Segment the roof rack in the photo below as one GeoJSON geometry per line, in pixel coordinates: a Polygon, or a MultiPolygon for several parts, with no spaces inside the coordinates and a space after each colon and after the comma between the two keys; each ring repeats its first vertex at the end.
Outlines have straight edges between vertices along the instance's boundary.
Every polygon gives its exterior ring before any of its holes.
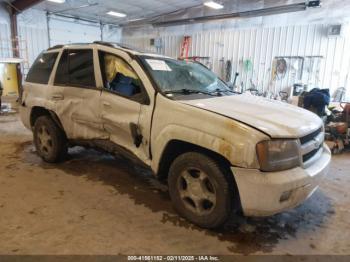
{"type": "Polygon", "coordinates": [[[97,41],[92,42],[95,44],[105,45],[106,46],[115,48],[118,47],[129,50],[134,51],[139,51],[134,48],[130,46],[120,43],[113,42],[97,41]]]}
{"type": "Polygon", "coordinates": [[[109,47],[118,48],[122,48],[126,50],[124,51],[134,51],[142,53],[146,52],[143,50],[138,49],[132,46],[121,43],[113,42],[97,41],[92,42],[95,44],[97,44],[104,45],[109,47]]]}
{"type": "Polygon", "coordinates": [[[122,48],[125,49],[137,51],[136,48],[134,48],[128,45],[120,43],[115,43],[116,46],[117,44],[117,46],[122,48]]]}
{"type": "Polygon", "coordinates": [[[93,44],[98,44],[110,47],[116,47],[111,43],[103,41],[94,41],[93,44]]]}
{"type": "Polygon", "coordinates": [[[61,48],[65,46],[81,45],[88,45],[92,43],[70,43],[68,44],[62,44],[56,45],[47,49],[47,51],[55,49],[61,48]]]}
{"type": "Polygon", "coordinates": [[[70,43],[68,44],[63,45],[65,46],[78,45],[89,45],[92,43],[70,43]]]}
{"type": "Polygon", "coordinates": [[[120,43],[109,42],[101,41],[95,41],[91,43],[73,43],[56,45],[47,49],[47,51],[61,48],[65,46],[84,45],[96,44],[103,45],[108,47],[117,48],[122,48],[129,51],[134,51],[142,53],[146,52],[143,50],[138,50],[138,49],[128,45],[120,43]]]}
{"type": "Polygon", "coordinates": [[[48,48],[47,51],[56,49],[61,48],[65,45],[55,45],[55,46],[48,48]]]}

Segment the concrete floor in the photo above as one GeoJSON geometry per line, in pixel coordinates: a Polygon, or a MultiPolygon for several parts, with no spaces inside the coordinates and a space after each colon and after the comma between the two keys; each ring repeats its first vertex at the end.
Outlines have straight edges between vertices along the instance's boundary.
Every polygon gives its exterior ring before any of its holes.
{"type": "Polygon", "coordinates": [[[152,178],[148,171],[96,151],[77,148],[71,151],[70,159],[66,162],[58,165],[44,164],[35,153],[31,140],[31,133],[25,129],[19,121],[17,115],[0,116],[0,254],[173,254],[265,254],[350,254],[350,201],[349,197],[350,179],[350,152],[334,156],[330,173],[316,193],[299,208],[268,218],[261,219],[235,218],[223,229],[218,231],[203,230],[188,223],[177,215],[173,210],[165,187],[152,178]]]}

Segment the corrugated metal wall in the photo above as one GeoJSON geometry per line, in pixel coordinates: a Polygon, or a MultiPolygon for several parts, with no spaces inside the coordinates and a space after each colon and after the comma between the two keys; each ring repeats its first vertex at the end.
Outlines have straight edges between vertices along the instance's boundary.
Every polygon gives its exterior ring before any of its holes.
{"type": "Polygon", "coordinates": [[[73,19],[50,16],[49,22],[50,38],[50,45],[53,46],[58,44],[69,43],[89,43],[102,40],[105,41],[119,42],[121,35],[121,29],[118,27],[110,25],[104,25],[101,32],[101,25],[97,23],[93,23],[80,21],[76,21],[73,19]]]}
{"type": "Polygon", "coordinates": [[[101,40],[101,29],[99,24],[93,23],[75,21],[71,21],[71,19],[65,19],[53,17],[49,19],[50,37],[50,45],[52,46],[64,43],[85,43],[92,42],[97,40],[101,40]]]}
{"type": "Polygon", "coordinates": [[[0,22],[0,58],[4,58],[12,56],[12,53],[11,44],[9,40],[10,38],[10,29],[8,24],[0,22]]]}
{"type": "Polygon", "coordinates": [[[18,26],[18,32],[20,40],[20,49],[21,57],[29,64],[24,66],[27,67],[32,64],[40,52],[48,48],[48,43],[47,30],[43,28],[38,28],[34,26],[26,25],[22,24],[18,26]]]}
{"type": "MultiPolygon", "coordinates": [[[[189,34],[192,38],[192,44],[189,56],[209,56],[211,59],[213,71],[223,77],[223,67],[226,61],[231,59],[233,72],[240,72],[239,83],[243,82],[245,88],[249,88],[251,80],[261,90],[277,91],[285,89],[295,83],[301,82],[297,75],[290,70],[282,77],[273,79],[272,75],[273,61],[276,56],[321,56],[319,70],[313,77],[314,79],[305,79],[322,88],[330,88],[333,90],[338,87],[346,85],[350,67],[350,56],[349,43],[350,37],[346,34],[342,37],[331,38],[327,36],[328,25],[313,24],[311,25],[305,25],[274,27],[264,27],[245,29],[200,32],[189,34]],[[251,70],[246,70],[244,64],[247,60],[251,61],[252,66],[251,70]]],[[[160,35],[163,46],[158,52],[171,57],[178,57],[183,35],[160,35]]],[[[129,37],[125,36],[122,40],[124,43],[151,51],[156,51],[156,48],[150,46],[150,37],[146,36],[142,37],[129,37]]],[[[287,66],[290,68],[291,64],[287,66]]]]}
{"type": "MultiPolygon", "coordinates": [[[[24,74],[26,74],[30,66],[41,52],[51,46],[59,44],[80,43],[86,43],[101,40],[101,36],[105,39],[111,41],[118,42],[121,36],[121,29],[113,26],[104,26],[102,32],[99,24],[86,22],[76,21],[73,19],[51,16],[48,20],[45,12],[31,9],[20,14],[18,21],[18,30],[20,41],[20,51],[21,57],[26,61],[24,64],[24,74]]],[[[1,35],[3,31],[0,23],[1,35]]],[[[8,41],[10,37],[8,34],[7,39],[8,41]]]]}
{"type": "MultiPolygon", "coordinates": [[[[311,79],[318,87],[335,89],[341,86],[347,86],[350,64],[350,52],[348,47],[350,43],[350,34],[344,33],[343,37],[331,38],[327,36],[328,25],[318,24],[310,24],[306,25],[297,25],[273,27],[258,27],[210,31],[193,31],[189,35],[193,38],[189,56],[207,56],[211,58],[212,68],[218,75],[223,76],[223,69],[226,61],[231,60],[233,71],[241,73],[237,83],[243,82],[245,88],[249,88],[251,80],[261,90],[279,91],[297,82],[302,82],[290,69],[286,75],[273,79],[272,74],[273,58],[277,56],[322,56],[318,74],[311,79]],[[251,70],[246,70],[244,63],[248,59],[252,64],[251,70]]],[[[49,46],[48,34],[45,13],[36,11],[36,13],[26,12],[20,15],[25,18],[19,20],[19,33],[21,40],[21,49],[28,52],[22,56],[28,58],[29,66],[38,54],[49,46]]],[[[50,23],[50,34],[51,44],[75,42],[87,42],[100,39],[101,33],[98,25],[81,25],[70,22],[61,22],[53,19],[50,23]]],[[[183,36],[174,31],[170,33],[160,33],[163,45],[159,52],[172,57],[179,57],[180,47],[183,36]]],[[[10,33],[8,24],[1,22],[0,27],[0,53],[1,58],[11,56],[9,42],[10,33]]],[[[141,35],[131,37],[123,36],[122,42],[154,52],[155,48],[150,46],[150,39],[155,36],[141,35]]],[[[104,30],[105,40],[116,41],[120,39],[120,29],[110,28],[105,25],[104,30]]]]}

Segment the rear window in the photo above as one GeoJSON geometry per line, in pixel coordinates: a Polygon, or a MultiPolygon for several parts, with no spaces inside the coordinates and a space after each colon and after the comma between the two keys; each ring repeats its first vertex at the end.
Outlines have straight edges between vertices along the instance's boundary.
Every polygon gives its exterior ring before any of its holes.
{"type": "Polygon", "coordinates": [[[29,82],[43,84],[47,84],[49,80],[51,73],[57,57],[58,56],[58,52],[53,52],[55,53],[43,53],[39,55],[30,69],[27,76],[26,81],[29,82]]]}
{"type": "Polygon", "coordinates": [[[84,49],[82,50],[65,50],[62,55],[57,69],[55,80],[55,85],[71,86],[78,87],[96,87],[95,80],[94,72],[93,55],[93,49],[84,49]]]}

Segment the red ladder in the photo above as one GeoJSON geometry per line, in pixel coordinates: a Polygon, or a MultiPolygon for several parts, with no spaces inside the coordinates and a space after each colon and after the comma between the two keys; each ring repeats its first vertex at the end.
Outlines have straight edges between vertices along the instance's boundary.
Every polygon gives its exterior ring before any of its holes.
{"type": "Polygon", "coordinates": [[[180,57],[180,59],[184,59],[188,58],[189,54],[189,50],[191,43],[191,36],[184,36],[181,46],[180,57]]]}

